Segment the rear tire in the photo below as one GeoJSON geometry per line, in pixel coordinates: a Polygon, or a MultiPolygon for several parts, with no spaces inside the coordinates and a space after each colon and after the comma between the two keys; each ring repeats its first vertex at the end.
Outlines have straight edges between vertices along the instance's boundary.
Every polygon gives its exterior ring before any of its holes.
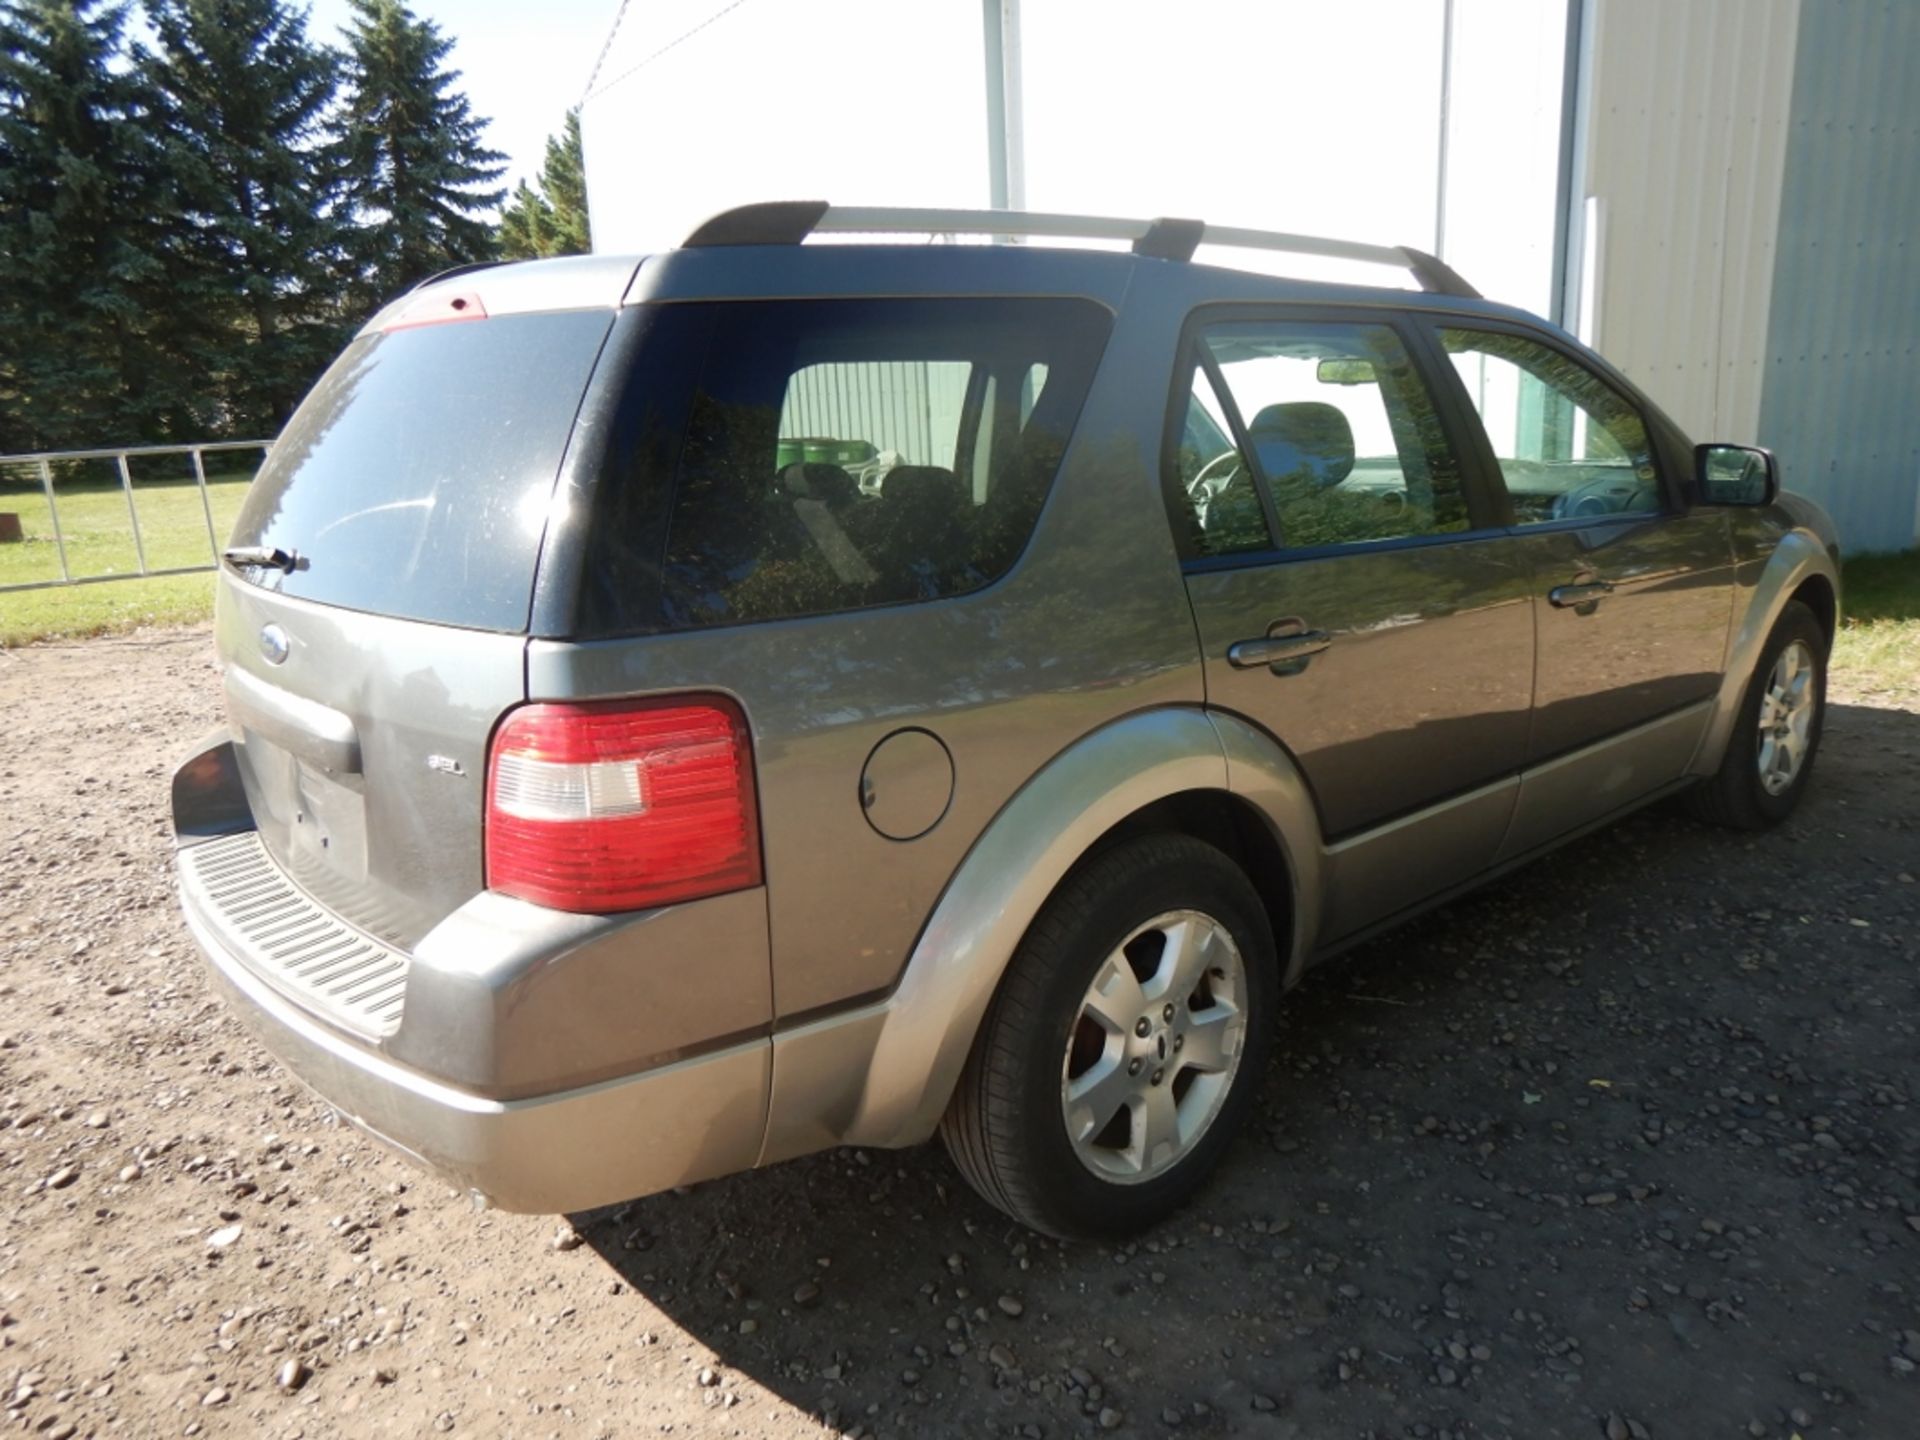
{"type": "Polygon", "coordinates": [[[1267,912],[1246,876],[1226,854],[1189,836],[1165,832],[1121,842],[1068,877],[1035,919],[995,994],[940,1130],[960,1172],[985,1199],[1032,1228],[1062,1237],[1126,1235],[1158,1220],[1194,1194],[1223,1153],[1256,1097],[1271,1049],[1279,970],[1267,912]]]}
{"type": "Polygon", "coordinates": [[[1810,780],[1824,724],[1828,637],[1809,606],[1790,600],[1771,632],[1740,704],[1720,770],[1687,793],[1687,807],[1696,819],[1728,828],[1752,831],[1779,823],[1793,814],[1810,780]]]}

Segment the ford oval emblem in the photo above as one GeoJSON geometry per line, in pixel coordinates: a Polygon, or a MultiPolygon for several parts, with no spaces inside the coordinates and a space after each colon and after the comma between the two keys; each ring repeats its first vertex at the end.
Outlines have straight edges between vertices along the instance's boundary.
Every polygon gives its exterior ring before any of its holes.
{"type": "Polygon", "coordinates": [[[267,624],[261,631],[259,637],[260,648],[263,655],[270,664],[279,665],[285,662],[290,652],[290,641],[285,631],[276,624],[267,624]]]}

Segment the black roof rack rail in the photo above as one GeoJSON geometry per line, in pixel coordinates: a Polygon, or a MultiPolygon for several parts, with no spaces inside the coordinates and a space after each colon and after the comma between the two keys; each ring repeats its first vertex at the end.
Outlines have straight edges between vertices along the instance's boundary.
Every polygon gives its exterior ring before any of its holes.
{"type": "Polygon", "coordinates": [[[682,244],[686,249],[733,245],[798,244],[815,233],[969,234],[991,236],[1102,239],[1130,242],[1136,256],[1173,261],[1189,261],[1201,243],[1348,260],[1387,266],[1410,272],[1426,292],[1480,299],[1479,292],[1442,260],[1412,247],[1384,246],[1339,239],[1215,225],[1196,220],[1167,217],[1151,220],[1036,212],[895,207],[849,207],[815,200],[764,202],[723,211],[698,226],[682,244]]]}
{"type": "Polygon", "coordinates": [[[799,244],[813,232],[831,208],[826,201],[773,201],[732,208],[710,217],[683,241],[683,248],[748,245],[799,244]]]}
{"type": "Polygon", "coordinates": [[[1483,298],[1478,290],[1468,282],[1452,267],[1436,256],[1412,247],[1400,247],[1407,258],[1408,266],[1427,292],[1444,294],[1467,298],[1483,298]]]}

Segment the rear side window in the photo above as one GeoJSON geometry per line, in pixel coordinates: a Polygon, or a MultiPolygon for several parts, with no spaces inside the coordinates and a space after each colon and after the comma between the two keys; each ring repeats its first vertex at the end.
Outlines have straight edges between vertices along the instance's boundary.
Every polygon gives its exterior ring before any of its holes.
{"type": "Polygon", "coordinates": [[[494,631],[519,631],[527,626],[533,575],[556,477],[583,393],[612,320],[610,310],[506,316],[408,328],[359,337],[326,372],[284,430],[247,495],[231,543],[281,548],[299,556],[297,569],[246,571],[252,582],[310,601],[380,614],[494,631]]]}
{"type": "Polygon", "coordinates": [[[1261,550],[1270,544],[1262,494],[1270,501],[1280,548],[1293,549],[1372,543],[1466,531],[1470,523],[1460,472],[1428,392],[1398,335],[1386,325],[1330,322],[1238,322],[1214,325],[1201,333],[1189,405],[1175,452],[1175,518],[1185,523],[1190,553],[1209,557],[1261,550]],[[1228,436],[1229,427],[1246,441],[1246,454],[1228,436]]]}
{"type": "MultiPolygon", "coordinates": [[[[1083,299],[819,300],[672,305],[673,323],[657,327],[647,347],[673,346],[679,364],[643,352],[632,383],[659,387],[670,370],[693,370],[676,445],[641,443],[631,463],[600,481],[628,495],[602,495],[589,551],[582,618],[591,632],[725,625],[941,598],[983,587],[1009,570],[1032,533],[1086,395],[1110,327],[1109,311],[1083,299]],[[623,518],[647,513],[640,496],[671,493],[657,568],[636,555],[623,518]]],[[[657,432],[674,424],[670,414],[648,422],[657,432]]]]}

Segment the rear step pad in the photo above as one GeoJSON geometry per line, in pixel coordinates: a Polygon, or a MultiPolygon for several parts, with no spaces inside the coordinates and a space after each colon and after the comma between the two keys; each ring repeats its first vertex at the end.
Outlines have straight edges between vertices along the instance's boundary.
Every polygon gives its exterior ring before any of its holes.
{"type": "Polygon", "coordinates": [[[300,891],[274,864],[257,832],[251,831],[192,845],[179,853],[181,884],[230,953],[256,975],[300,1005],[357,1034],[376,1039],[392,1035],[401,1021],[410,957],[339,919],[300,891]]]}

